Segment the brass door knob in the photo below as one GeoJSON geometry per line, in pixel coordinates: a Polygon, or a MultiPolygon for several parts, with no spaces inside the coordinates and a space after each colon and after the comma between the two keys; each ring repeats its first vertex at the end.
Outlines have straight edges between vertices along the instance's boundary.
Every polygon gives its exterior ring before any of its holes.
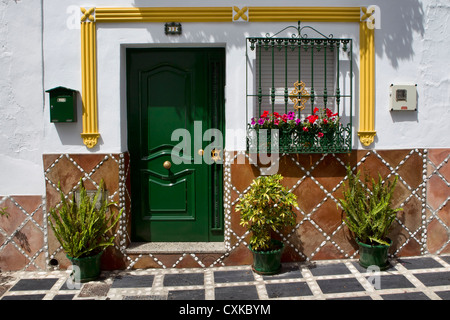
{"type": "Polygon", "coordinates": [[[166,161],[163,163],[163,167],[168,170],[170,169],[172,164],[171,163],[170,161],[166,161]]]}
{"type": "Polygon", "coordinates": [[[204,152],[204,150],[203,149],[199,149],[198,151],[198,155],[203,156],[204,152]]]}
{"type": "Polygon", "coordinates": [[[215,161],[213,162],[217,162],[221,160],[220,154],[221,150],[217,149],[213,149],[211,152],[211,158],[215,161]]]}

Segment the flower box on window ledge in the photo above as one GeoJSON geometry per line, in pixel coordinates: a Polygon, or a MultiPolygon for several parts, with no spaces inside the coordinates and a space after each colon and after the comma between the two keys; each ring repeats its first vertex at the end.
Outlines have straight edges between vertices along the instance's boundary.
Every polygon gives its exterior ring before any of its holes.
{"type": "Polygon", "coordinates": [[[267,33],[265,37],[247,37],[246,59],[247,63],[246,74],[246,107],[248,128],[247,135],[247,150],[251,153],[345,153],[351,152],[352,144],[353,93],[353,41],[349,38],[336,38],[331,34],[327,36],[309,25],[301,27],[299,21],[297,27],[289,26],[274,34],[267,33]],[[288,37],[275,37],[284,32],[288,33],[288,37]],[[319,34],[318,38],[309,37],[308,33],[319,34]],[[298,32],[290,35],[288,31],[294,29],[298,32]],[[302,35],[303,30],[308,31],[302,35]]]}
{"type": "Polygon", "coordinates": [[[312,114],[304,118],[295,117],[295,112],[292,111],[282,115],[276,112],[272,114],[265,110],[259,118],[252,118],[251,122],[248,126],[247,143],[247,150],[251,153],[345,153],[351,151],[351,124],[343,125],[340,121],[338,114],[333,112],[327,108],[320,110],[316,107],[312,114]]]}

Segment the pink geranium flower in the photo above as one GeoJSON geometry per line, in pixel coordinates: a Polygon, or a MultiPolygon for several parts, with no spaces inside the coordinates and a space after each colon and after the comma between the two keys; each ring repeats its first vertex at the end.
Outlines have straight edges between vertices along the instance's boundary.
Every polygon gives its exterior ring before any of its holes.
{"type": "Polygon", "coordinates": [[[288,120],[293,120],[295,117],[295,113],[292,111],[290,111],[287,116],[288,120]]]}

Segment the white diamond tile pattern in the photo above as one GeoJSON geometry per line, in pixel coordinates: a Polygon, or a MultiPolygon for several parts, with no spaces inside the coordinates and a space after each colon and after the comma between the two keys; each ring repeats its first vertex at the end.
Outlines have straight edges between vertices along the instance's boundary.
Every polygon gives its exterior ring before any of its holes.
{"type": "MultiPolygon", "coordinates": [[[[29,239],[25,230],[26,226],[30,224],[34,231],[33,235],[40,234],[43,240],[47,233],[46,223],[39,224],[37,220],[37,216],[44,206],[44,199],[39,196],[32,196],[34,201],[31,202],[36,203],[35,199],[39,201],[31,210],[24,208],[21,203],[27,200],[25,196],[7,196],[0,199],[0,208],[5,208],[9,216],[1,218],[4,224],[0,227],[0,231],[2,242],[0,246],[0,259],[4,260],[3,255],[7,246],[12,245],[23,257],[22,261],[23,266],[23,270],[40,270],[44,267],[38,262],[38,258],[42,253],[46,254],[47,248],[44,241],[38,242],[37,239],[29,239]],[[10,218],[18,226],[13,230],[9,232],[7,226],[10,218]],[[36,251],[31,248],[31,241],[33,247],[37,249],[36,251]]],[[[16,268],[15,261],[3,261],[6,266],[9,262],[14,263],[14,268],[16,268]]],[[[18,260],[16,256],[7,255],[9,259],[18,260]]]]}
{"type": "MultiPolygon", "coordinates": [[[[445,193],[448,197],[442,199],[442,203],[439,203],[433,208],[428,201],[426,204],[426,208],[432,213],[427,217],[425,214],[425,210],[422,212],[424,221],[424,225],[428,225],[436,220],[440,225],[446,232],[447,236],[447,240],[436,250],[432,252],[425,251],[425,253],[439,254],[444,253],[448,253],[450,244],[450,226],[441,218],[440,214],[444,209],[448,203],[450,198],[449,187],[450,189],[450,183],[445,176],[440,172],[446,168],[448,171],[449,166],[450,152],[448,154],[440,163],[434,163],[429,156],[427,160],[429,170],[427,176],[425,171],[424,174],[424,178],[431,183],[431,178],[437,177],[444,183],[442,184],[447,186],[447,192],[445,193]]],[[[447,214],[447,221],[450,221],[449,211],[447,214]]],[[[425,235],[425,239],[428,237],[425,235]]]]}
{"type": "MultiPolygon", "coordinates": [[[[228,258],[242,245],[247,245],[248,232],[240,232],[232,229],[232,217],[236,218],[237,213],[233,209],[238,200],[247,192],[250,185],[240,190],[232,183],[236,168],[233,164],[244,159],[258,169],[263,169],[244,152],[225,151],[224,174],[224,232],[226,253],[215,256],[214,261],[205,262],[202,255],[196,252],[185,252],[173,259],[162,259],[161,255],[155,253],[139,254],[128,254],[126,249],[131,241],[129,228],[131,216],[130,163],[128,154],[106,154],[100,156],[98,162],[90,169],[83,168],[70,154],[62,154],[55,158],[44,172],[47,187],[59,194],[58,182],[51,180],[51,173],[60,161],[69,161],[73,166],[69,169],[98,188],[98,179],[94,179],[94,174],[108,161],[113,161],[118,167],[118,190],[109,190],[109,200],[117,199],[119,209],[126,208],[121,218],[116,232],[115,253],[122,255],[127,269],[134,269],[142,259],[150,259],[161,268],[174,268],[182,266],[187,259],[202,268],[207,267],[229,265],[228,258]]],[[[408,151],[403,158],[395,166],[382,156],[384,152],[373,150],[359,151],[359,159],[352,168],[354,172],[364,168],[367,159],[377,159],[382,170],[389,172],[383,177],[385,181],[394,176],[399,176],[399,182],[407,192],[402,198],[398,206],[405,207],[412,199],[421,206],[417,214],[420,223],[409,224],[402,219],[397,219],[396,223],[406,237],[396,246],[393,256],[402,255],[402,250],[412,243],[420,248],[420,254],[436,254],[447,253],[450,244],[449,227],[442,214],[450,198],[448,189],[442,202],[436,207],[427,202],[427,196],[430,197],[428,184],[431,179],[439,179],[445,186],[450,187],[444,171],[450,157],[450,153],[436,163],[429,157],[426,149],[414,149],[408,151]],[[402,169],[411,157],[422,159],[422,167],[416,169],[422,171],[422,179],[418,185],[410,185],[402,175],[402,169]],[[427,242],[430,223],[437,223],[447,234],[446,240],[439,244],[439,248],[430,253],[427,242]]],[[[317,176],[315,171],[328,157],[332,157],[334,165],[338,163],[345,170],[347,158],[343,154],[325,154],[314,158],[309,167],[304,166],[296,160],[295,156],[285,154],[295,166],[297,180],[291,183],[291,192],[304,187],[307,179],[313,182],[321,191],[314,207],[306,213],[299,204],[296,209],[299,218],[296,226],[288,233],[278,233],[289,249],[297,255],[295,259],[305,261],[320,259],[319,254],[324,247],[332,248],[344,258],[355,258],[359,253],[355,250],[349,251],[348,245],[334,237],[343,230],[345,224],[341,223],[332,229],[324,230],[315,214],[329,201],[339,206],[335,193],[346,180],[345,176],[332,187],[323,185],[317,176]],[[299,247],[297,237],[300,228],[308,222],[316,232],[315,247],[306,252],[299,247]]],[[[7,202],[9,206],[14,206],[23,216],[23,220],[18,223],[13,232],[7,232],[3,225],[0,226],[1,241],[0,246],[0,258],[8,245],[12,245],[24,258],[23,270],[35,269],[40,270],[44,267],[38,261],[38,257],[44,252],[47,264],[62,250],[60,246],[52,251],[49,247],[47,232],[51,232],[47,226],[48,213],[45,199],[30,213],[12,196],[5,196],[0,199],[0,207],[4,207],[7,202]],[[35,252],[30,253],[22,247],[18,238],[27,223],[31,223],[43,236],[44,241],[35,252]],[[42,226],[36,221],[35,214],[40,210],[44,210],[42,226]]],[[[79,186],[79,180],[65,193],[66,197],[70,197],[79,186]]],[[[272,163],[272,167],[283,166],[279,158],[276,163],[272,163]]]]}
{"type": "MultiPolygon", "coordinates": [[[[304,181],[309,178],[322,190],[325,195],[310,212],[303,212],[300,207],[296,207],[297,212],[302,219],[293,229],[290,233],[286,234],[279,233],[285,243],[293,249],[298,254],[300,259],[313,260],[316,254],[327,244],[332,244],[345,258],[353,258],[357,256],[358,251],[348,252],[341,248],[340,244],[333,240],[333,236],[343,228],[345,224],[341,223],[332,233],[323,230],[315,220],[314,214],[327,200],[331,200],[339,206],[338,200],[332,194],[345,182],[346,176],[330,191],[325,188],[313,174],[314,171],[328,155],[324,154],[309,168],[304,167],[293,157],[287,154],[296,165],[298,170],[301,174],[299,179],[290,190],[293,191],[297,188],[301,188],[304,181]],[[323,239],[317,247],[308,255],[300,251],[290,239],[306,221],[310,222],[313,227],[322,235],[323,239]]],[[[413,198],[417,199],[421,204],[421,212],[414,213],[421,215],[422,223],[411,231],[398,217],[396,221],[404,230],[408,236],[398,247],[393,254],[394,256],[400,253],[405,246],[412,241],[416,241],[420,246],[420,250],[422,254],[428,253],[426,245],[427,226],[429,222],[425,217],[427,189],[427,182],[431,176],[427,176],[427,150],[412,149],[394,168],[375,150],[369,150],[356,164],[352,169],[354,173],[363,168],[366,161],[370,156],[374,156],[381,161],[381,162],[389,172],[383,181],[387,180],[393,176],[398,176],[399,182],[410,192],[407,196],[398,206],[403,207],[413,198]],[[422,173],[423,179],[418,186],[412,186],[403,178],[399,172],[406,162],[415,154],[421,158],[423,163],[422,168],[418,168],[422,173]]],[[[243,195],[247,192],[248,188],[241,192],[226,179],[224,188],[233,190],[240,196],[232,202],[226,198],[226,208],[230,208],[234,206],[243,195]]],[[[237,247],[243,242],[246,246],[245,240],[246,234],[240,236],[232,230],[227,230],[228,240],[233,236],[236,242],[232,249],[237,247]]],[[[342,159],[341,154],[331,154],[344,168],[348,165],[342,159]]],[[[239,154],[244,155],[243,151],[229,157],[227,162],[231,163],[236,160],[239,154]]],[[[433,214],[431,218],[437,218],[436,212],[440,210],[447,202],[446,200],[433,214]]],[[[435,170],[434,174],[438,174],[442,179],[446,179],[435,170]]],[[[446,228],[448,231],[448,227],[444,223],[440,221],[446,228]]],[[[226,216],[230,215],[229,209],[226,216]]],[[[259,167],[254,162],[253,165],[259,167]]]]}
{"type": "MultiPolygon", "coordinates": [[[[108,190],[108,200],[113,202],[118,193],[118,210],[126,207],[126,199],[130,200],[130,193],[126,186],[126,180],[129,173],[129,161],[126,166],[125,155],[123,154],[106,154],[90,171],[86,171],[82,166],[75,161],[71,155],[67,154],[62,154],[52,163],[44,173],[46,182],[59,194],[61,190],[58,187],[58,181],[52,181],[50,177],[50,173],[58,163],[64,158],[70,161],[73,165],[70,169],[80,172],[83,182],[90,181],[97,189],[99,186],[98,182],[92,177],[102,166],[108,160],[113,161],[118,167],[119,176],[117,178],[119,186],[117,190],[108,190]]],[[[125,211],[121,216],[117,230],[115,234],[115,242],[114,246],[116,250],[123,253],[128,245],[130,241],[129,231],[127,227],[130,217],[129,213],[125,211]]],[[[65,193],[65,198],[71,198],[74,192],[79,189],[80,185],[79,179],[71,188],[70,191],[65,193]]],[[[56,256],[63,249],[60,245],[57,249],[51,252],[49,248],[47,260],[48,262],[56,256]]],[[[55,206],[57,209],[61,204],[61,200],[55,206]]],[[[49,219],[50,215],[48,212],[45,219],[49,219]]],[[[46,242],[49,240],[46,237],[46,242]]]]}

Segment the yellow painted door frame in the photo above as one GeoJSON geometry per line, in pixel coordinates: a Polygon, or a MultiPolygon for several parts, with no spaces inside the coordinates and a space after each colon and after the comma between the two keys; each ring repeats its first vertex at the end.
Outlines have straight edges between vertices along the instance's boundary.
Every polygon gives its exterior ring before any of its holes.
{"type": "Polygon", "coordinates": [[[81,8],[82,15],[81,19],[82,95],[83,109],[82,116],[83,130],[81,134],[84,144],[90,149],[97,144],[100,134],[98,130],[97,83],[96,23],[166,22],[231,22],[236,21],[259,22],[290,22],[294,21],[311,22],[341,22],[346,23],[355,22],[360,24],[360,102],[359,111],[360,115],[358,135],[362,144],[368,146],[373,143],[376,134],[375,127],[375,50],[373,20],[369,21],[375,10],[368,11],[366,7],[244,7],[240,8],[234,7],[176,7],[154,8],[150,7],[140,8],[81,8]]]}

